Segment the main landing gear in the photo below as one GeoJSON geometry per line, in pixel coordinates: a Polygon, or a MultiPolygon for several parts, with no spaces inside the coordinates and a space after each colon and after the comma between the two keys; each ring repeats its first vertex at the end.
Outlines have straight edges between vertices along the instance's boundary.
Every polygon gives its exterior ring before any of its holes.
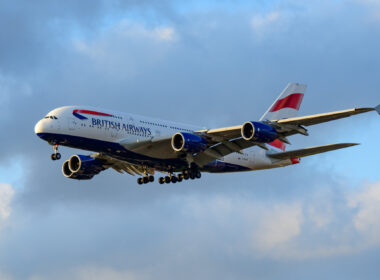
{"type": "Polygon", "coordinates": [[[140,185],[145,184],[152,182],[154,182],[154,176],[151,175],[147,176],[147,175],[143,177],[137,179],[137,183],[140,185]]]}
{"type": "Polygon", "coordinates": [[[172,183],[183,182],[181,181],[190,179],[192,180],[201,178],[201,172],[198,170],[193,170],[189,169],[184,171],[180,174],[176,175],[170,174],[169,176],[161,177],[159,179],[159,184],[163,184],[165,183],[167,184],[172,183]]]}
{"type": "Polygon", "coordinates": [[[154,182],[154,176],[150,175],[148,175],[148,167],[146,166],[141,166],[143,167],[143,171],[144,175],[143,177],[137,179],[137,182],[139,185],[146,184],[153,182],[154,182]]]}
{"type": "Polygon", "coordinates": [[[54,153],[51,155],[51,159],[53,160],[57,160],[61,159],[61,155],[58,151],[58,145],[56,144],[54,145],[53,146],[54,153]]]}

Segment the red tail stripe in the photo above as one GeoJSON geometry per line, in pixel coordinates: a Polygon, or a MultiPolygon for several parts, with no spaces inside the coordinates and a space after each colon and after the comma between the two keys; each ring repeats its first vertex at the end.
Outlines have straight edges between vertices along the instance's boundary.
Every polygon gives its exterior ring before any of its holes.
{"type": "Polygon", "coordinates": [[[297,110],[299,110],[304,94],[300,93],[294,93],[284,98],[278,100],[273,106],[270,111],[270,112],[274,112],[284,108],[291,108],[297,110]]]}
{"type": "Polygon", "coordinates": [[[111,116],[113,115],[109,114],[93,111],[87,110],[79,110],[77,109],[72,112],[74,113],[80,113],[93,115],[106,116],[111,116]]]}
{"type": "Polygon", "coordinates": [[[273,141],[267,144],[270,145],[274,147],[278,148],[284,151],[285,151],[286,147],[285,143],[277,139],[273,141]]]}

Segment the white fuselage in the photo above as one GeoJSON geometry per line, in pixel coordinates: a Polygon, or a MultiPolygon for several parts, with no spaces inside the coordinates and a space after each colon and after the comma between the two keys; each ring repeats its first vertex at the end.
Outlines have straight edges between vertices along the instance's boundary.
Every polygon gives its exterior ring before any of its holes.
{"type": "MultiPolygon", "coordinates": [[[[154,142],[171,136],[178,132],[185,132],[190,133],[204,129],[204,127],[188,125],[131,114],[118,112],[85,106],[68,106],[58,108],[48,113],[48,115],[37,123],[35,129],[36,134],[53,145],[60,145],[107,154],[130,163],[145,164],[153,166],[158,165],[164,170],[166,164],[177,164],[177,154],[170,145],[155,146],[151,148],[144,144],[142,149],[140,143],[154,142]]],[[[278,160],[272,159],[266,154],[281,151],[269,145],[267,151],[259,147],[255,146],[238,153],[232,153],[204,167],[202,171],[215,172],[226,172],[256,170],[280,167],[292,164],[291,160],[278,160]]]]}

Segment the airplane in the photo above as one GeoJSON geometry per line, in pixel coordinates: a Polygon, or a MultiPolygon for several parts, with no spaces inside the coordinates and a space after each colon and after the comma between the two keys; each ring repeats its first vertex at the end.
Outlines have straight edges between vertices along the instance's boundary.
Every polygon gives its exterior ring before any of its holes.
{"type": "Polygon", "coordinates": [[[380,115],[380,105],[374,108],[358,108],[319,114],[296,117],[306,90],[306,85],[290,82],[275,101],[258,121],[249,121],[235,126],[211,129],[147,117],[86,106],[67,106],[54,109],[35,125],[35,134],[53,146],[54,153],[50,156],[52,160],[58,160],[62,157],[58,150],[59,145],[95,152],[90,155],[73,155],[63,163],[62,172],[65,177],[80,180],[89,180],[102,171],[111,168],[120,173],[126,173],[139,176],[136,182],[140,185],[154,182],[154,176],[156,171],[165,174],[157,181],[161,184],[177,183],[184,180],[201,178],[201,172],[218,173],[248,171],[276,168],[300,163],[300,158],[357,145],[356,143],[340,143],[286,151],[287,146],[290,142],[288,137],[296,134],[309,135],[306,127],[371,111],[377,111],[380,115]]]}

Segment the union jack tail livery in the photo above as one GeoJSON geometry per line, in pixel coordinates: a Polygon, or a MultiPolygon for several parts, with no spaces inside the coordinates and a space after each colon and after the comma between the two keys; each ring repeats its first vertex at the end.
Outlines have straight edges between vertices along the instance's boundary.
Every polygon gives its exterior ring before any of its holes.
{"type": "Polygon", "coordinates": [[[287,86],[265,114],[261,117],[260,121],[271,120],[278,120],[287,118],[291,118],[297,116],[298,112],[304,96],[307,86],[302,84],[294,83],[289,83],[287,86]]]}

